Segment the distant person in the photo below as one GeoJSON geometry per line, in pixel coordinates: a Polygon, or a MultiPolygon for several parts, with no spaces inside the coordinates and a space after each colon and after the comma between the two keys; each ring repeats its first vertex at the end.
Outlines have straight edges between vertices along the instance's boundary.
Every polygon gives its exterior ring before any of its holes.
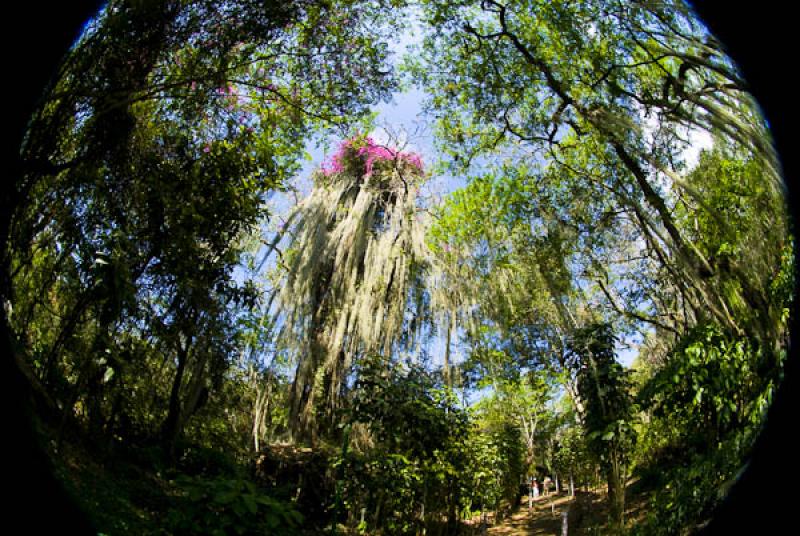
{"type": "Polygon", "coordinates": [[[533,481],[532,491],[534,500],[537,500],[539,496],[539,483],[538,483],[536,478],[534,478],[533,481]]]}

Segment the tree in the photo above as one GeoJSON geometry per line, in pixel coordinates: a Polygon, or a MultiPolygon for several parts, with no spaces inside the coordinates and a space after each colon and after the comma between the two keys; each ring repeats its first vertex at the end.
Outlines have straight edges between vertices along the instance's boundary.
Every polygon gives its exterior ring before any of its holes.
{"type": "MultiPolygon", "coordinates": [[[[443,382],[443,375],[430,372],[418,364],[394,363],[387,367],[385,356],[366,356],[359,363],[358,379],[349,409],[345,413],[348,424],[365,426],[369,430],[371,448],[365,450],[365,473],[351,475],[351,502],[355,497],[359,504],[372,505],[373,525],[398,534],[416,534],[431,521],[447,516],[448,534],[456,531],[458,516],[465,497],[481,491],[469,488],[474,469],[487,471],[487,467],[470,468],[470,420],[468,412],[459,407],[455,396],[443,382]]],[[[498,433],[497,442],[504,450],[514,449],[513,439],[508,446],[508,437],[498,433]]],[[[513,455],[499,460],[503,463],[513,462],[513,455]]],[[[509,475],[513,481],[516,475],[509,475]]]]}
{"type": "Polygon", "coordinates": [[[584,407],[583,426],[588,447],[599,461],[606,475],[612,525],[621,529],[624,524],[625,489],[629,456],[633,441],[633,402],[628,374],[616,360],[614,354],[615,337],[608,323],[595,323],[577,330],[570,341],[571,361],[577,370],[579,391],[584,407]]]}
{"type": "MultiPolygon", "coordinates": [[[[462,170],[502,150],[523,167],[541,161],[550,176],[567,176],[609,202],[609,217],[630,226],[646,253],[667,275],[690,322],[708,315],[734,334],[750,333],[766,341],[781,340],[781,328],[741,320],[747,309],[757,311],[760,318],[776,318],[781,308],[747,270],[728,271],[724,262],[702,250],[695,235],[679,221],[675,206],[682,197],[707,212],[701,194],[687,181],[685,152],[691,138],[702,131],[737,147],[759,168],[760,183],[779,204],[783,189],[766,126],[735,67],[683,3],[601,2],[489,2],[427,3],[425,14],[433,27],[422,53],[408,67],[426,86],[438,90],[429,107],[439,117],[438,129],[454,169],[462,170]]],[[[607,288],[608,305],[637,320],[680,332],[680,316],[642,314],[607,288]]],[[[784,238],[787,232],[785,211],[773,207],[770,212],[784,238]]],[[[772,249],[762,242],[758,250],[772,249]]],[[[602,270],[598,279],[606,285],[602,270]]]]}
{"type": "Polygon", "coordinates": [[[287,270],[279,301],[281,337],[296,357],[297,363],[291,394],[291,419],[295,438],[315,440],[319,432],[330,428],[352,366],[365,354],[391,356],[408,327],[406,320],[408,302],[425,260],[424,227],[416,212],[416,193],[423,176],[419,156],[380,146],[368,137],[344,141],[331,162],[314,174],[315,189],[296,209],[299,220],[292,229],[293,240],[285,256],[287,270]],[[318,422],[317,411],[324,417],[318,422]]]}
{"type": "Polygon", "coordinates": [[[554,432],[555,445],[553,451],[553,465],[555,469],[562,477],[565,486],[569,486],[570,495],[574,498],[576,486],[588,483],[595,475],[595,463],[584,439],[584,431],[577,414],[572,410],[559,415],[562,421],[560,427],[554,432]]]}
{"type": "Polygon", "coordinates": [[[530,371],[526,374],[517,373],[513,379],[505,378],[485,357],[480,361],[489,368],[487,375],[474,385],[480,389],[491,389],[491,391],[475,404],[475,408],[488,428],[511,426],[520,434],[518,438],[525,447],[525,467],[533,468],[542,463],[543,456],[536,451],[537,444],[542,444],[540,436],[549,411],[548,403],[552,400],[552,387],[539,371],[530,371]]]}
{"type": "Polygon", "coordinates": [[[574,377],[566,361],[565,337],[594,305],[589,299],[582,267],[590,263],[595,255],[613,249],[624,237],[612,232],[613,218],[604,218],[606,206],[602,198],[596,206],[592,192],[573,187],[573,182],[551,182],[532,169],[504,165],[472,179],[468,185],[449,196],[439,208],[429,233],[428,242],[435,256],[439,279],[436,283],[451,294],[451,307],[459,309],[474,351],[467,362],[477,373],[486,375],[487,383],[493,378],[513,379],[520,369],[540,372],[561,383],[580,408],[574,377]],[[580,200],[570,207],[569,197],[580,200]],[[588,224],[598,218],[601,222],[593,227],[588,224]]]}
{"type": "Polygon", "coordinates": [[[116,419],[140,374],[160,359],[171,365],[167,393],[155,386],[146,388],[155,395],[147,404],[163,423],[164,437],[174,437],[216,380],[231,360],[233,307],[252,298],[252,287],[234,280],[233,271],[243,252],[241,240],[268,216],[264,199],[296,172],[305,138],[311,131],[340,126],[342,116],[364,116],[370,103],[386,95],[394,80],[384,63],[388,53],[373,22],[386,16],[371,2],[364,10],[349,2],[334,6],[297,2],[277,4],[211,0],[198,2],[112,2],[93,20],[66,58],[31,121],[22,150],[23,170],[17,179],[5,228],[9,239],[1,254],[8,279],[0,286],[22,354],[19,362],[52,408],[61,405],[64,423],[79,405],[90,427],[108,428],[116,419]],[[131,363],[128,358],[142,358],[146,348],[146,363],[131,363]]]}

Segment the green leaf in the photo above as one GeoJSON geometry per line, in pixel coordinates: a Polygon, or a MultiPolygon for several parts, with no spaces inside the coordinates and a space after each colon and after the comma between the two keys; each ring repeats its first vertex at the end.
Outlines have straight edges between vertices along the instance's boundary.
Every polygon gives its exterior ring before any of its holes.
{"type": "Polygon", "coordinates": [[[215,494],[213,499],[215,503],[224,504],[229,504],[234,501],[238,493],[236,490],[229,490],[223,491],[215,494]]]}
{"type": "Polygon", "coordinates": [[[247,509],[251,514],[255,514],[258,508],[256,498],[252,495],[248,494],[241,497],[247,509]]]}
{"type": "Polygon", "coordinates": [[[102,381],[104,383],[108,383],[114,376],[115,372],[113,368],[109,367],[110,368],[107,368],[104,374],[102,381]]]}

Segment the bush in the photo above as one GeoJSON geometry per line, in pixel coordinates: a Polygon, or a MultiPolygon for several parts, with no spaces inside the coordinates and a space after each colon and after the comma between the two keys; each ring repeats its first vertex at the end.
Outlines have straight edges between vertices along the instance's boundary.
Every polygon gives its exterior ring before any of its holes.
{"type": "Polygon", "coordinates": [[[467,459],[465,448],[469,430],[469,416],[459,406],[452,392],[441,385],[441,378],[415,365],[384,367],[378,359],[363,361],[349,422],[367,425],[376,445],[363,453],[345,454],[337,461],[342,487],[342,497],[349,514],[350,525],[370,534],[415,534],[426,524],[444,519],[453,526],[461,509],[467,459]],[[368,516],[361,522],[362,509],[368,516]]]}
{"type": "Polygon", "coordinates": [[[678,534],[690,534],[710,519],[716,507],[724,498],[742,468],[743,454],[750,441],[738,435],[721,444],[719,449],[709,454],[694,456],[685,466],[677,466],[663,472],[658,480],[658,488],[651,500],[650,514],[643,524],[632,533],[636,535],[659,536],[670,536],[678,534]]]}
{"type": "Polygon", "coordinates": [[[175,480],[183,495],[176,508],[171,510],[167,518],[167,528],[176,535],[202,535],[223,536],[232,534],[243,535],[268,534],[278,536],[296,534],[304,518],[289,504],[275,499],[259,490],[253,482],[238,478],[214,478],[192,477],[184,475],[175,480]]]}
{"type": "Polygon", "coordinates": [[[651,415],[637,454],[638,472],[656,486],[657,490],[652,499],[651,514],[644,524],[636,529],[636,534],[659,535],[690,533],[709,519],[718,503],[722,500],[741,469],[758,431],[773,388],[773,383],[760,377],[756,372],[764,359],[764,353],[757,343],[744,337],[732,337],[716,326],[704,324],[696,327],[685,335],[670,354],[667,362],[642,389],[639,399],[651,415]]]}
{"type": "Polygon", "coordinates": [[[177,467],[181,472],[191,475],[210,477],[232,476],[240,474],[240,469],[233,457],[225,452],[215,449],[193,445],[184,447],[177,461],[177,467]]]}

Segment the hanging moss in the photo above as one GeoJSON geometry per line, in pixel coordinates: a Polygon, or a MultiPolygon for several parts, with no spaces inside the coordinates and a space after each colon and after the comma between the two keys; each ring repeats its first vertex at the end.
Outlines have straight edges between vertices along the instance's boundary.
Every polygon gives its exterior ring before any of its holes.
{"type": "Polygon", "coordinates": [[[402,338],[411,288],[417,271],[415,267],[425,262],[425,223],[417,216],[416,195],[424,176],[420,156],[380,146],[369,138],[355,138],[342,143],[338,152],[313,175],[314,187],[310,195],[299,204],[297,222],[293,229],[293,254],[288,256],[287,273],[279,298],[279,315],[283,324],[281,340],[296,358],[297,366],[292,392],[291,416],[294,436],[313,440],[321,426],[318,413],[330,418],[339,405],[339,398],[347,386],[345,381],[358,357],[367,354],[389,355],[402,338]]]}

